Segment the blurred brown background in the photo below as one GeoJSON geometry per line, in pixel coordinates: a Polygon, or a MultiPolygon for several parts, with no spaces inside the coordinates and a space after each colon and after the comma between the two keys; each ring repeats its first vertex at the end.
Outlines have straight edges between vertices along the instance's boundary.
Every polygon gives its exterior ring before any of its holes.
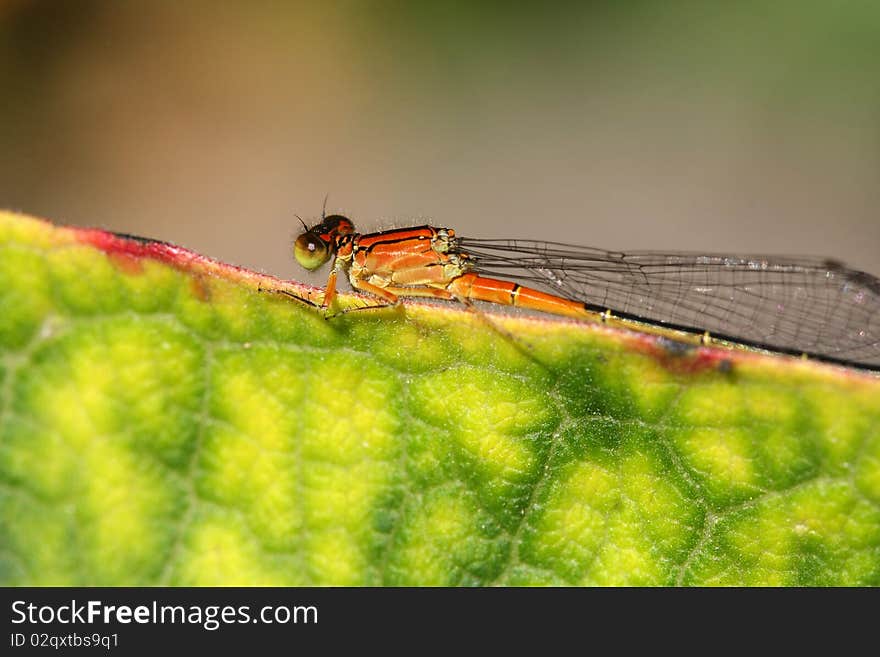
{"type": "Polygon", "coordinates": [[[606,247],[825,254],[880,274],[880,2],[771,0],[716,3],[671,0],[533,5],[503,2],[153,2],[0,0],[0,145],[0,205],[69,223],[95,225],[179,243],[205,254],[285,277],[322,281],[325,273],[308,279],[293,263],[288,248],[299,227],[294,212],[313,221],[329,192],[328,211],[348,213],[364,231],[429,221],[475,236],[543,237],[606,247]]]}

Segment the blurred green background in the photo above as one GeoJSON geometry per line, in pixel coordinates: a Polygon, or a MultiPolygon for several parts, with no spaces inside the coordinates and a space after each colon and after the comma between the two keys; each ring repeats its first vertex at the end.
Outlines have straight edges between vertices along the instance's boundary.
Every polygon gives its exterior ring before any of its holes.
{"type": "Polygon", "coordinates": [[[429,221],[474,236],[542,237],[606,247],[825,254],[880,274],[880,4],[876,0],[699,2],[657,1],[558,3],[458,2],[153,2],[0,0],[0,145],[0,205],[69,223],[95,225],[183,244],[211,256],[282,276],[321,282],[326,274],[306,278],[288,254],[298,228],[294,212],[313,220],[329,193],[328,211],[348,212],[365,231],[429,221]]]}

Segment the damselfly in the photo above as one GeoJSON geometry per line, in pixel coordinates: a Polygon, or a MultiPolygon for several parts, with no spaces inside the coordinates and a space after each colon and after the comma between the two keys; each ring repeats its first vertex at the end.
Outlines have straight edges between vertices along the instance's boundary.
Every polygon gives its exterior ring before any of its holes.
{"type": "Polygon", "coordinates": [[[627,253],[539,240],[459,238],[452,229],[421,226],[358,235],[350,218],[332,214],[311,228],[306,226],[294,245],[295,258],[305,268],[313,271],[332,259],[332,267],[321,303],[281,290],[275,290],[326,311],[334,301],[338,273],[346,272],[352,287],[373,297],[377,302],[356,310],[399,304],[400,297],[426,297],[460,301],[470,306],[472,301],[490,302],[648,331],[693,343],[750,347],[815,358],[860,368],[880,370],[880,279],[832,260],[812,257],[756,256],[638,251],[627,253]]]}

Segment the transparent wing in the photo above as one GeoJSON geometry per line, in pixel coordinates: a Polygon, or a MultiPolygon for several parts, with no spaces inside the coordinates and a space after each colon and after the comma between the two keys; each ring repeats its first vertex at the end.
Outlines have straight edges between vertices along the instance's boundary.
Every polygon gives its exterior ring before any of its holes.
{"type": "Polygon", "coordinates": [[[638,252],[625,253],[536,240],[491,240],[459,238],[457,248],[470,257],[478,272],[487,276],[517,279],[528,285],[556,295],[580,301],[592,307],[662,325],[671,325],[783,351],[800,352],[871,368],[880,368],[880,279],[830,260],[806,257],[747,256],[715,254],[638,252]]]}

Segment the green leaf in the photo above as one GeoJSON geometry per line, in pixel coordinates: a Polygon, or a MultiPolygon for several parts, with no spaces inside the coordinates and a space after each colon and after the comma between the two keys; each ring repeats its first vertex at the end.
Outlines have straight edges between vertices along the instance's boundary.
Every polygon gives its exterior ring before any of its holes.
{"type": "Polygon", "coordinates": [[[551,317],[484,315],[426,305],[352,313],[327,321],[312,308],[256,288],[283,285],[275,279],[214,262],[173,246],[0,213],[0,585],[598,584],[880,584],[880,378],[863,373],[790,358],[714,348],[674,349],[657,337],[551,317]]]}

